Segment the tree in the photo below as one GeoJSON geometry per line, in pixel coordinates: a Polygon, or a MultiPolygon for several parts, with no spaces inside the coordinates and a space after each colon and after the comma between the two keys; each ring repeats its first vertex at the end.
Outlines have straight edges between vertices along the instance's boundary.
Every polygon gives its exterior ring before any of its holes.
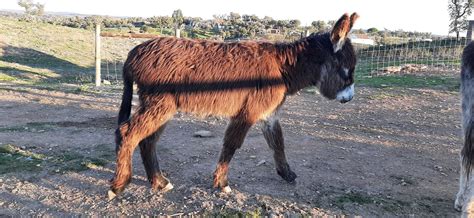
{"type": "Polygon", "coordinates": [[[287,27],[289,22],[287,21],[289,20],[278,20],[275,26],[275,27],[279,29],[283,32],[286,30],[286,26],[287,27]]]}
{"type": "Polygon", "coordinates": [[[376,28],[374,27],[371,28],[367,29],[367,33],[371,34],[369,33],[376,33],[380,31],[376,28]]]}
{"type": "Polygon", "coordinates": [[[154,26],[155,27],[160,28],[160,34],[164,33],[163,32],[163,28],[170,28],[173,23],[173,21],[171,17],[167,16],[156,16],[158,17],[153,17],[149,19],[150,24],[154,26]]]}
{"type": "Polygon", "coordinates": [[[180,9],[173,11],[172,17],[173,23],[176,29],[179,29],[181,25],[184,21],[184,17],[182,11],[180,9]]]}
{"type": "Polygon", "coordinates": [[[144,25],[140,27],[140,31],[141,33],[145,33],[149,32],[150,28],[149,26],[145,25],[144,25]]]}
{"type": "Polygon", "coordinates": [[[456,39],[459,39],[459,33],[462,31],[467,29],[467,22],[466,20],[469,15],[471,15],[472,11],[473,4],[473,0],[449,0],[448,10],[450,17],[449,33],[456,33],[456,39]]]}
{"type": "Polygon", "coordinates": [[[36,15],[40,16],[44,15],[44,11],[45,5],[43,4],[37,3],[36,6],[36,15]]]}
{"type": "Polygon", "coordinates": [[[241,17],[240,14],[234,12],[230,12],[229,19],[232,23],[239,23],[241,21],[241,17]]]}
{"type": "Polygon", "coordinates": [[[311,26],[315,28],[315,32],[322,32],[326,30],[326,26],[327,26],[325,22],[320,20],[316,21],[313,21],[311,24],[311,26]]]}
{"type": "Polygon", "coordinates": [[[301,24],[301,22],[299,20],[295,19],[294,20],[290,20],[289,22],[289,26],[287,26],[291,29],[295,29],[298,28],[301,24]]]}
{"type": "Polygon", "coordinates": [[[44,15],[44,8],[45,8],[44,4],[36,3],[35,3],[31,0],[18,0],[18,5],[23,8],[25,9],[25,11],[26,15],[35,16],[40,16],[44,15]]]}

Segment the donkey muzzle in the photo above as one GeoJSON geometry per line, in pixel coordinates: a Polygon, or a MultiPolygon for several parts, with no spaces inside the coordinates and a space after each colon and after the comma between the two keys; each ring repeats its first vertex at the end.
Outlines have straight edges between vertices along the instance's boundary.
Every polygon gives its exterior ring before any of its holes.
{"type": "Polygon", "coordinates": [[[336,98],[339,102],[344,103],[348,102],[352,100],[354,95],[354,84],[351,85],[338,92],[336,98]]]}

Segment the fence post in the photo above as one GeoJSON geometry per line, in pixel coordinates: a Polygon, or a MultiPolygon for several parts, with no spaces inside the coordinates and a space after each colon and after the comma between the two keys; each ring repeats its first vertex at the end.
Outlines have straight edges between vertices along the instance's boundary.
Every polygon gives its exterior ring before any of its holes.
{"type": "Polygon", "coordinates": [[[95,39],[95,66],[96,70],[95,75],[95,84],[97,87],[101,85],[101,69],[100,44],[100,24],[98,23],[96,24],[95,39]]]}
{"type": "Polygon", "coordinates": [[[468,42],[472,41],[473,37],[472,38],[472,33],[474,26],[474,20],[469,20],[468,23],[467,36],[466,38],[468,42]]]}
{"type": "Polygon", "coordinates": [[[308,37],[310,35],[310,31],[307,29],[306,29],[302,32],[301,33],[301,38],[308,37]]]}
{"type": "Polygon", "coordinates": [[[175,34],[176,38],[180,38],[180,28],[178,27],[176,28],[175,29],[175,34]]]}

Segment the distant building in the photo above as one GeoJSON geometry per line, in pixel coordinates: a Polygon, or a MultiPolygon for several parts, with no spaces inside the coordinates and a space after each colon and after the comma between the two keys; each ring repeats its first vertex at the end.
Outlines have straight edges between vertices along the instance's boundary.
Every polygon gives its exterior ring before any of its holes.
{"type": "Polygon", "coordinates": [[[267,34],[281,34],[282,33],[280,29],[268,29],[266,30],[267,34]]]}
{"type": "Polygon", "coordinates": [[[364,34],[351,34],[349,38],[350,38],[352,43],[355,44],[371,45],[375,45],[376,44],[374,40],[369,38],[368,35],[364,34]]]}

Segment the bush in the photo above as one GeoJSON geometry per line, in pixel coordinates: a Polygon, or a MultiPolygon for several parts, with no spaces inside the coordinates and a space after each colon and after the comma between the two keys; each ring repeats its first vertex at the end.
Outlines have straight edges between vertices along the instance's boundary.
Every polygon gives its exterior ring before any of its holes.
{"type": "Polygon", "coordinates": [[[150,31],[150,27],[146,25],[143,25],[140,29],[140,33],[146,33],[150,31]]]}

